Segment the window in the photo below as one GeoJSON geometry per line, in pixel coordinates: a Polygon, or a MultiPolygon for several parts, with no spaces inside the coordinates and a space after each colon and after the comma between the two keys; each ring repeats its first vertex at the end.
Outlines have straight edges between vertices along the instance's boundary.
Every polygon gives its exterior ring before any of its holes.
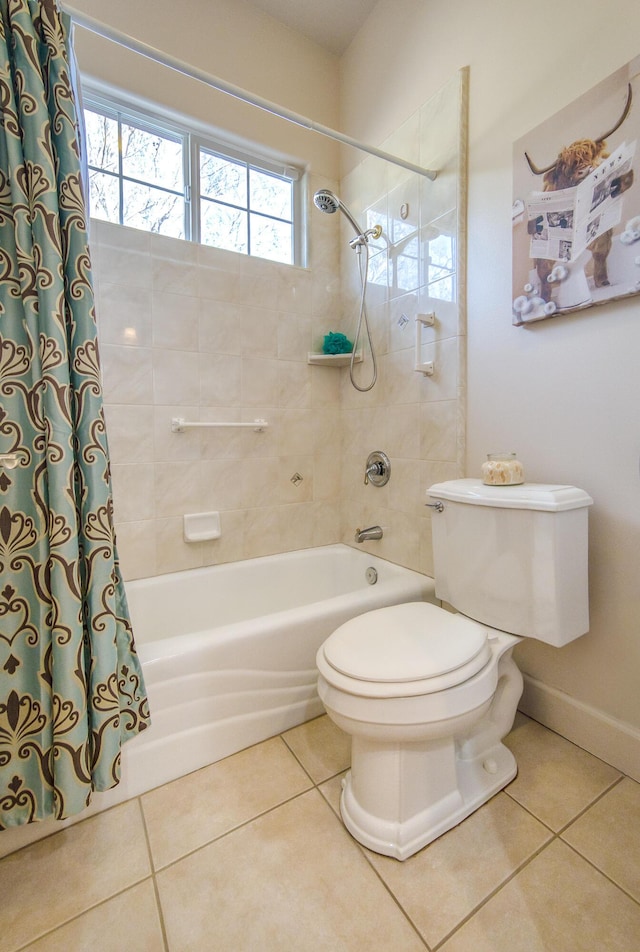
{"type": "Polygon", "coordinates": [[[84,114],[88,157],[91,215],[96,218],[284,263],[301,263],[300,206],[300,171],[226,147],[187,128],[120,107],[117,103],[85,94],[84,114]]]}
{"type": "Polygon", "coordinates": [[[253,164],[232,159],[199,145],[198,149],[200,241],[205,244],[292,264],[294,241],[294,183],[291,178],[268,171],[253,164]]]}
{"type": "Polygon", "coordinates": [[[87,106],[84,111],[89,171],[90,197],[90,209],[93,217],[180,238],[187,238],[184,161],[185,137],[162,132],[125,120],[121,112],[110,115],[95,111],[87,106]]]}

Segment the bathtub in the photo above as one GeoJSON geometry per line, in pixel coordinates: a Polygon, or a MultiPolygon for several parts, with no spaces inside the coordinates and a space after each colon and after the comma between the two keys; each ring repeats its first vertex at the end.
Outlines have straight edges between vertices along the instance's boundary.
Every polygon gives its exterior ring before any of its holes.
{"type": "Polygon", "coordinates": [[[435,600],[433,579],[344,545],[332,545],[128,582],[126,587],[138,653],[142,662],[152,715],[152,727],[124,746],[120,796],[135,796],[299,724],[324,712],[316,690],[315,654],[322,643],[335,628],[356,614],[403,601],[435,600]],[[371,585],[366,578],[367,568],[373,568],[378,579],[371,585]]]}

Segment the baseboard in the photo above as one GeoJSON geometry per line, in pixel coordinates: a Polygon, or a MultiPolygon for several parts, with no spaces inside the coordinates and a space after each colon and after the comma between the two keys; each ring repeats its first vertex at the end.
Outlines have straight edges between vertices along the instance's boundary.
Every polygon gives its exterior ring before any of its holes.
{"type": "Polygon", "coordinates": [[[640,730],[576,699],[525,674],[524,679],[524,689],[519,708],[524,713],[640,783],[640,730]]]}

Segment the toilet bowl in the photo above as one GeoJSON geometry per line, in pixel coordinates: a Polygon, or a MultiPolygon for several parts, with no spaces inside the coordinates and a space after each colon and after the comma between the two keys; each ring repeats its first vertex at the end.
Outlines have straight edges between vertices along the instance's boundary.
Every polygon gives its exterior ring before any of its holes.
{"type": "Polygon", "coordinates": [[[425,602],[396,605],[361,615],[336,629],[317,653],[318,693],[330,718],[352,737],[351,767],[342,786],[341,813],[346,827],[362,845],[402,861],[457,824],[505,786],[517,774],[516,760],[502,741],[512,726],[524,682],[511,654],[522,637],[532,637],[553,646],[562,646],[588,631],[587,511],[593,500],[581,490],[565,485],[531,484],[494,487],[469,478],[433,485],[427,494],[436,501],[432,522],[436,595],[456,611],[425,602]]]}
{"type": "Polygon", "coordinates": [[[512,753],[500,742],[511,727],[522,688],[522,676],[509,656],[520,639],[427,603],[409,603],[376,610],[359,616],[337,629],[318,651],[318,693],[332,721],[352,737],[351,768],[342,786],[341,813],[346,827],[360,843],[384,855],[405,859],[466,817],[513,778],[517,769],[512,753]]]}

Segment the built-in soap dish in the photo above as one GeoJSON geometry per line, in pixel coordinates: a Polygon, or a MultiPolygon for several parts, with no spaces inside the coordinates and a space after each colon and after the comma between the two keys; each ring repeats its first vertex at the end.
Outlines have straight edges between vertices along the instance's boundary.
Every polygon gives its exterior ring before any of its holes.
{"type": "Polygon", "coordinates": [[[188,543],[207,541],[220,538],[221,532],[220,515],[218,511],[187,514],[183,515],[183,528],[184,540],[188,543]]]}
{"type": "MultiPolygon", "coordinates": [[[[336,368],[349,366],[351,362],[351,353],[335,354],[313,353],[308,353],[307,363],[312,365],[333,367],[336,368]]],[[[359,352],[355,354],[354,363],[359,363],[363,361],[362,353],[359,352]]]]}

